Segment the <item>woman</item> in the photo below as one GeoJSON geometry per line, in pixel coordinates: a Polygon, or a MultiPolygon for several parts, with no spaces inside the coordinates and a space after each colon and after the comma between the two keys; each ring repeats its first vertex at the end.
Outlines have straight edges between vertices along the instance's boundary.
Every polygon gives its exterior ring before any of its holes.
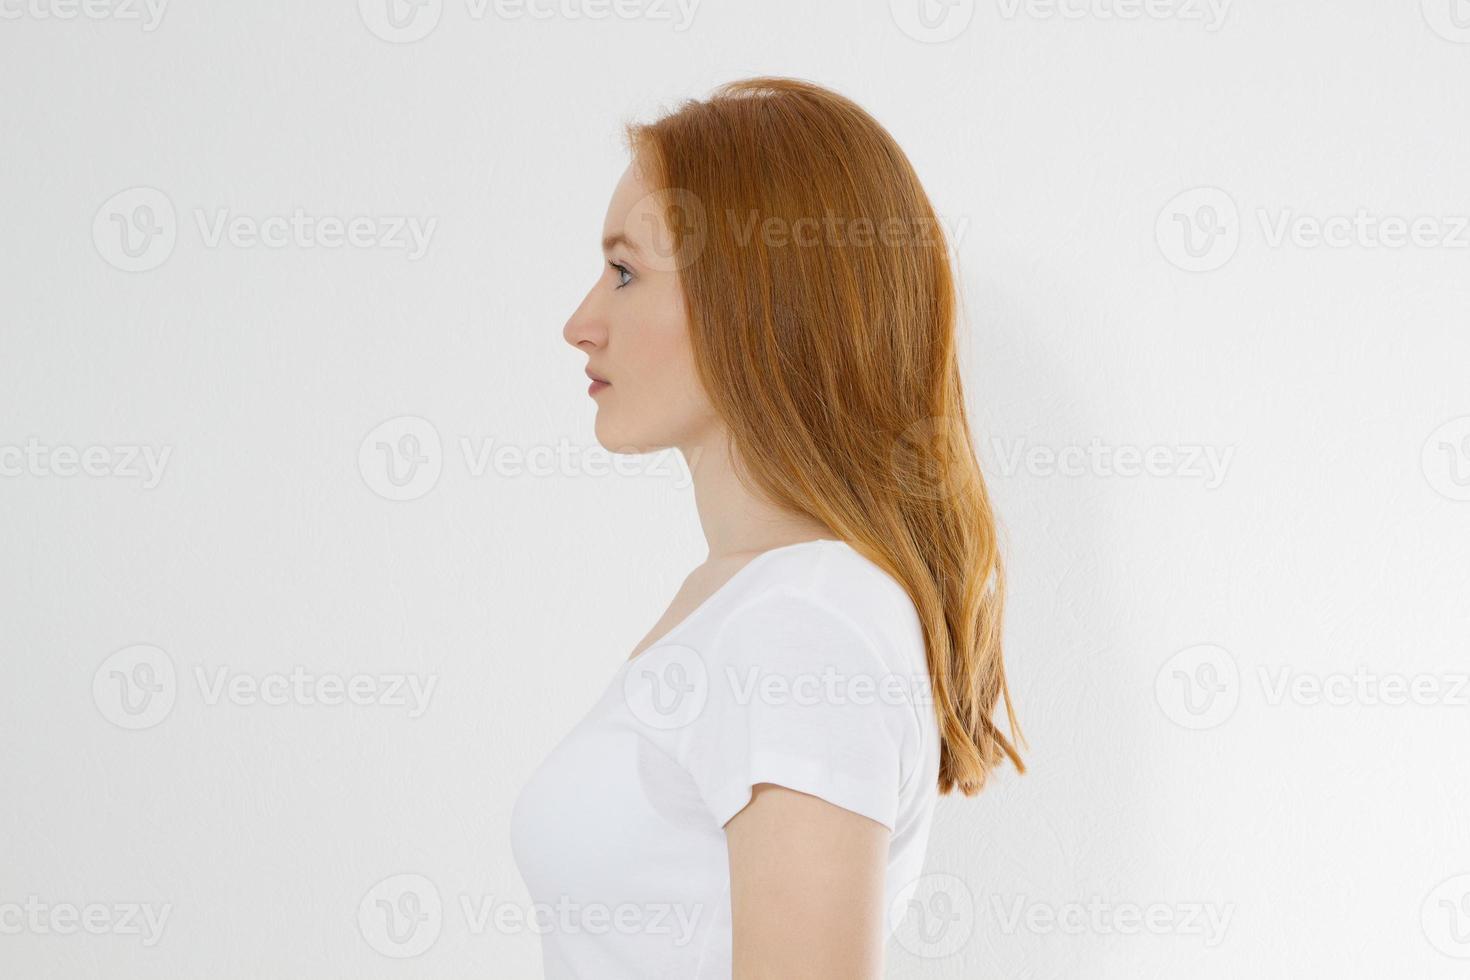
{"type": "Polygon", "coordinates": [[[1004,757],[1023,764],[990,715],[1003,699],[1012,738],[1017,737],[999,647],[1003,582],[995,524],[970,441],[955,353],[955,295],[946,244],[915,172],[890,135],[855,103],[808,82],[760,77],[732,84],[655,122],[628,127],[632,161],[615,189],[604,224],[605,270],[564,328],[565,340],[586,354],[599,443],[622,453],[677,447],[689,462],[709,556],[614,675],[601,699],[537,770],[517,800],[512,829],[516,859],[537,908],[549,978],[878,978],[885,944],[922,869],[935,796],[955,790],[974,795],[1004,757]]]}

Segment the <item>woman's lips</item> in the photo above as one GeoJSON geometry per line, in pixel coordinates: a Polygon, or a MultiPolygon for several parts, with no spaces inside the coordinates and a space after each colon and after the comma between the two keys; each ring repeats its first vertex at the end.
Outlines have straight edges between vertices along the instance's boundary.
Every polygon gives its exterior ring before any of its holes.
{"type": "Polygon", "coordinates": [[[588,390],[589,395],[595,396],[596,394],[610,386],[610,383],[605,379],[593,373],[589,368],[585,368],[584,372],[592,382],[588,390]]]}

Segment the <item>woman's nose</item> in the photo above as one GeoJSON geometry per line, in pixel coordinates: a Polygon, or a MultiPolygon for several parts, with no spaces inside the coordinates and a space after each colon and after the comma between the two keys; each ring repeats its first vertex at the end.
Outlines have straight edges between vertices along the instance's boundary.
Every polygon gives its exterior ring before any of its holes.
{"type": "Polygon", "coordinates": [[[572,346],[580,349],[585,346],[598,347],[605,343],[606,331],[595,307],[594,290],[589,293],[567,321],[563,329],[564,340],[572,346]]]}

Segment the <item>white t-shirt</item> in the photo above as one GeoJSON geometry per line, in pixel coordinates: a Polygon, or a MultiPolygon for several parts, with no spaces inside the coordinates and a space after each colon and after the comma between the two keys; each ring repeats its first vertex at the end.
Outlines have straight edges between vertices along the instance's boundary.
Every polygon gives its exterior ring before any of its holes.
{"type": "Polygon", "coordinates": [[[892,831],[886,877],[887,936],[900,922],[923,866],[937,789],[939,747],[919,617],[899,583],[845,542],[819,539],[773,549],[758,555],[654,644],[619,668],[598,701],[537,769],[516,800],[511,844],[530,896],[547,980],[689,980],[731,977],[732,937],[726,823],[749,802],[752,785],[772,782],[822,799],[880,822],[892,831]]]}

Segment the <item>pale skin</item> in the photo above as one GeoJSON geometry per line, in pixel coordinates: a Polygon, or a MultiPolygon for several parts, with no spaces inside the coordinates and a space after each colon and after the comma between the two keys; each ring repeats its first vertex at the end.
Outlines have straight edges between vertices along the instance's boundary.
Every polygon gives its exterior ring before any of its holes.
{"type": "MultiPolygon", "coordinates": [[[[737,478],[726,432],[697,379],[685,305],[669,231],[658,202],[635,159],[617,183],[603,224],[604,262],[601,274],[564,327],[563,339],[586,355],[588,373],[609,383],[597,393],[596,438],[609,451],[646,453],[673,446],[682,454],[692,473],[697,511],[708,548],[707,560],[689,574],[659,620],[629,656],[637,657],[758,554],[769,549],[834,535],[817,521],[784,510],[750,492],[737,478]]],[[[881,824],[813,796],[765,782],[753,788],[751,801],[725,825],[730,867],[735,980],[801,977],[810,980],[868,980],[882,976],[884,879],[890,832],[881,824]]]]}

